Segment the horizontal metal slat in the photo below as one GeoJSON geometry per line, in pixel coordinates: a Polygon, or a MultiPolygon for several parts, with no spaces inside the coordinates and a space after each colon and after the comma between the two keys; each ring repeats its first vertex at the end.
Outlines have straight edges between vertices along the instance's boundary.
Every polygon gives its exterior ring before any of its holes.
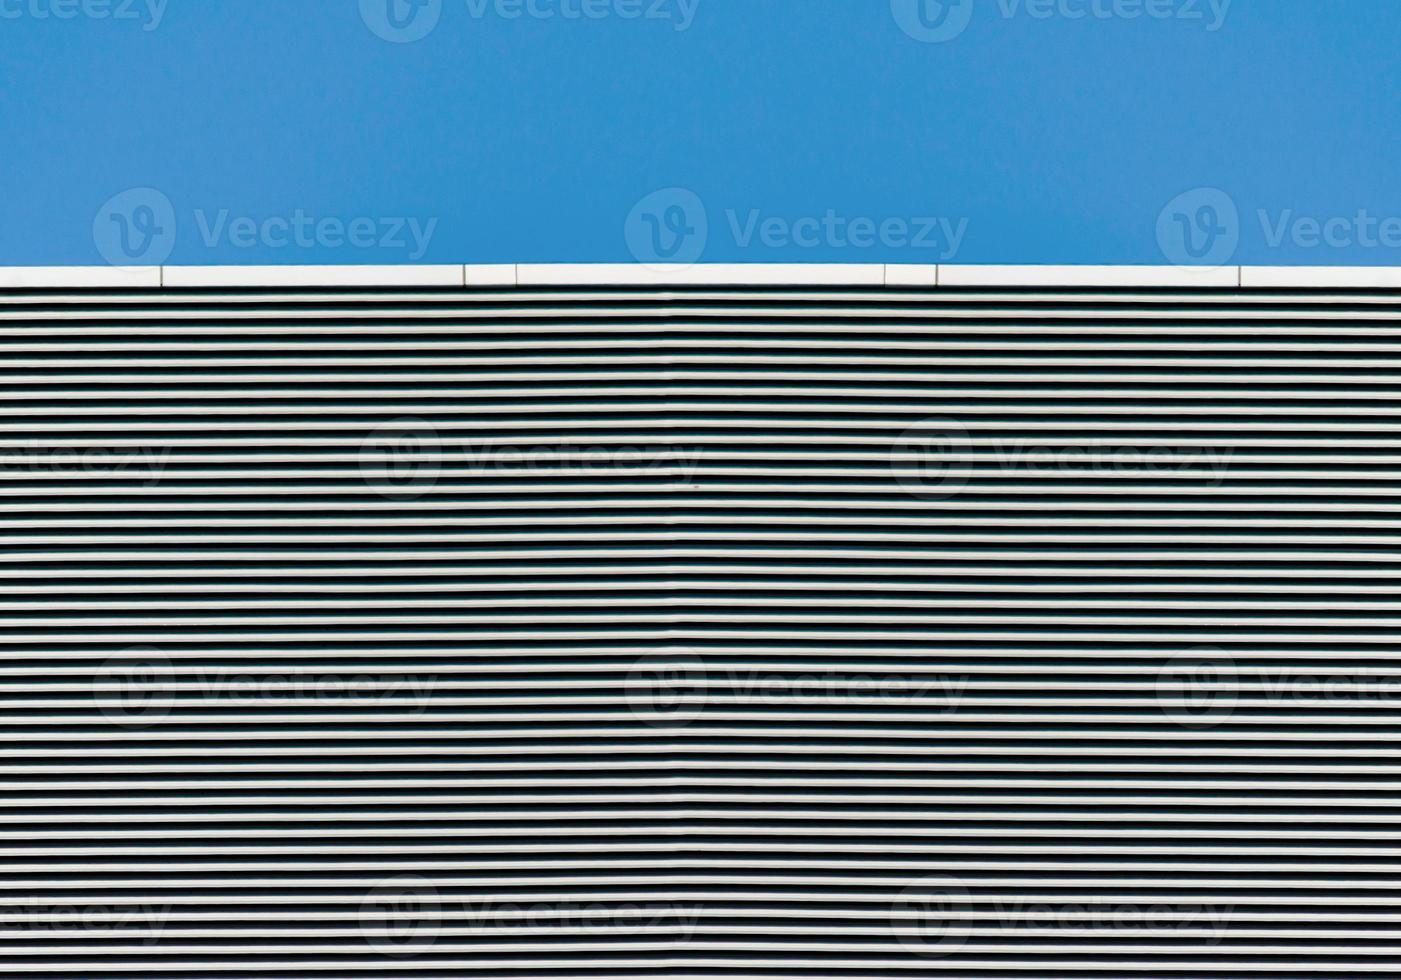
{"type": "Polygon", "coordinates": [[[1,421],[0,708],[0,800],[0,974],[7,976],[630,977],[1220,977],[1401,976],[1401,764],[1392,686],[1401,678],[1401,583],[1396,582],[1401,297],[1382,290],[823,289],[313,289],[0,292],[1,421]],[[1100,466],[1084,454],[1157,453],[1173,467],[1100,466]],[[406,428],[429,435],[398,458],[418,484],[383,480],[406,428]],[[599,473],[570,467],[600,450],[616,454],[599,473]],[[159,468],[112,464],[121,454],[159,456],[159,468]]]}

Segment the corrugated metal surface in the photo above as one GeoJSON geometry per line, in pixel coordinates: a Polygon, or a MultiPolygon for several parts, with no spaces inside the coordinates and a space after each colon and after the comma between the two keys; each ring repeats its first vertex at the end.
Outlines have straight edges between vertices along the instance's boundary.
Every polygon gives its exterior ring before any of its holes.
{"type": "Polygon", "coordinates": [[[23,977],[1303,977],[1401,974],[1397,671],[1399,296],[1389,292],[581,291],[4,293],[2,597],[0,975],[23,977]]]}

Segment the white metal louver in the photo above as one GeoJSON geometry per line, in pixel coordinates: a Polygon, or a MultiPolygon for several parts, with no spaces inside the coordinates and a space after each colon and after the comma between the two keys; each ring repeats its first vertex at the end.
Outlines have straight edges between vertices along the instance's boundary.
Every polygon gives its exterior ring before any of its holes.
{"type": "Polygon", "coordinates": [[[592,285],[587,273],[506,267],[486,289],[295,285],[228,286],[120,288],[10,274],[0,295],[3,345],[0,723],[0,976],[42,978],[968,978],[1295,978],[1401,975],[1401,671],[1398,667],[1401,519],[1401,293],[1321,276],[1252,287],[1249,269],[1197,280],[1180,271],[1012,278],[981,287],[968,272],[843,274],[675,275],[682,286],[592,285]]]}

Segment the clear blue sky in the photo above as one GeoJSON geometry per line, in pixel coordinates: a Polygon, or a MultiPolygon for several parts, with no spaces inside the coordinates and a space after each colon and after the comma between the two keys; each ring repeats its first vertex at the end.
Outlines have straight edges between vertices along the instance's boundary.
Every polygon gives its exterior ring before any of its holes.
{"type": "Polygon", "coordinates": [[[6,193],[0,196],[0,264],[213,263],[585,262],[590,261],[824,262],[1401,264],[1401,3],[1390,0],[1177,0],[714,0],[97,0],[0,0],[0,134],[6,193]]]}

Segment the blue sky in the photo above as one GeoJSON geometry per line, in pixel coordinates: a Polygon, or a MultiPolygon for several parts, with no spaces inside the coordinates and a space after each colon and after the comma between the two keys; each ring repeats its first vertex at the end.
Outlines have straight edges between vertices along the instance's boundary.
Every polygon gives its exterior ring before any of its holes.
{"type": "Polygon", "coordinates": [[[0,264],[592,262],[596,261],[817,262],[1401,264],[1401,2],[1380,0],[547,0],[0,0],[0,137],[9,193],[0,196],[0,264]]]}

